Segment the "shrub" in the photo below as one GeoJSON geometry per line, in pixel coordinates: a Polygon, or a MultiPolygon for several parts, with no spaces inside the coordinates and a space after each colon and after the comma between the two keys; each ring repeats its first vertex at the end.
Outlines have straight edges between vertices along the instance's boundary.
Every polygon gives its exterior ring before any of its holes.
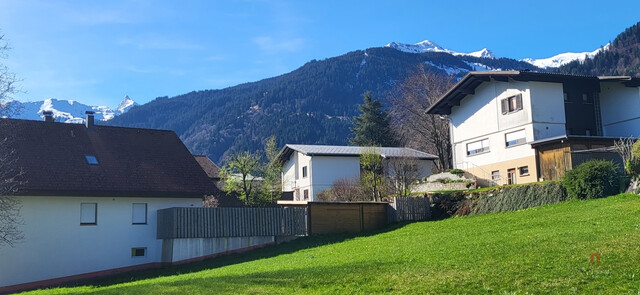
{"type": "Polygon", "coordinates": [[[591,160],[581,164],[573,170],[567,171],[563,179],[563,183],[570,197],[574,199],[592,199],[605,197],[619,193],[620,177],[616,164],[610,161],[598,160],[591,160]]]}
{"type": "Polygon", "coordinates": [[[460,177],[464,174],[464,170],[460,169],[451,169],[447,171],[450,173],[456,175],[460,177]]]}

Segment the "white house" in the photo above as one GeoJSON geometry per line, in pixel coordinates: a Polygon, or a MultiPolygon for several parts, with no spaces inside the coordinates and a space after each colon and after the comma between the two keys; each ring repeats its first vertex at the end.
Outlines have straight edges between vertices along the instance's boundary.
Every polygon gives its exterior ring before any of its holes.
{"type": "Polygon", "coordinates": [[[449,115],[454,167],[466,170],[491,184],[523,183],[562,178],[565,171],[590,158],[610,158],[614,157],[607,149],[615,139],[622,137],[638,137],[640,133],[640,79],[625,76],[611,77],[581,76],[523,71],[501,71],[497,72],[470,72],[428,109],[427,113],[449,115]]]}
{"type": "Polygon", "coordinates": [[[13,168],[24,173],[15,198],[21,201],[20,215],[23,221],[19,227],[24,237],[12,246],[0,246],[0,293],[52,284],[64,281],[129,270],[158,266],[162,261],[163,240],[156,238],[156,212],[160,209],[174,207],[202,207],[202,197],[211,192],[212,183],[176,134],[172,131],[102,126],[93,125],[93,117],[90,113],[86,125],[60,123],[35,121],[8,119],[0,119],[0,138],[7,140],[0,147],[4,155],[13,150],[16,162],[13,168]]]}
{"type": "MultiPolygon", "coordinates": [[[[350,179],[356,179],[360,177],[360,155],[366,152],[373,151],[380,154],[384,159],[399,158],[416,158],[417,168],[421,177],[430,175],[433,162],[437,157],[433,155],[408,148],[386,147],[373,148],[369,147],[345,146],[305,145],[287,144],[280,152],[278,157],[284,164],[282,176],[282,185],[283,193],[292,195],[293,203],[300,202],[315,201],[318,193],[332,187],[334,181],[345,178],[350,179]]],[[[281,201],[282,205],[289,202],[281,201]]]]}

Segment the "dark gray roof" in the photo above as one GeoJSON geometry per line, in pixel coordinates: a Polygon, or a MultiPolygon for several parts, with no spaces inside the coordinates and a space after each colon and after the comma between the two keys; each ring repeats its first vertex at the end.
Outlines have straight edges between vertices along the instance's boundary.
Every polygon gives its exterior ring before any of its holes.
{"type": "Polygon", "coordinates": [[[387,158],[405,157],[429,160],[437,159],[437,156],[410,148],[400,147],[370,147],[348,146],[313,145],[288,144],[280,151],[279,156],[280,160],[284,162],[288,159],[293,151],[297,151],[308,156],[351,156],[356,157],[368,151],[374,151],[381,154],[382,157],[387,158]]]}

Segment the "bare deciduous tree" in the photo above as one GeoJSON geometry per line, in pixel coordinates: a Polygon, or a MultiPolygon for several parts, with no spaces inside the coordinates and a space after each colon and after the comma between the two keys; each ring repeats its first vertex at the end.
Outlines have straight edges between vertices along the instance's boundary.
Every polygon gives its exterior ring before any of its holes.
{"type": "Polygon", "coordinates": [[[17,191],[18,187],[21,183],[23,173],[15,168],[17,159],[14,151],[9,148],[7,143],[9,139],[0,140],[0,247],[4,245],[8,245],[12,247],[16,241],[23,239],[23,234],[19,227],[23,222],[20,215],[21,203],[14,195],[17,191]]]}
{"type": "MultiPolygon", "coordinates": [[[[0,247],[6,245],[13,246],[15,242],[24,238],[19,226],[23,223],[20,214],[21,202],[13,196],[21,182],[22,172],[15,168],[17,159],[15,153],[8,144],[10,139],[3,137],[0,141],[0,247]]],[[[11,114],[13,110],[12,106],[8,101],[16,91],[16,85],[17,81],[14,74],[10,72],[4,64],[0,63],[0,118],[11,114]]],[[[0,35],[0,59],[6,58],[6,52],[9,48],[6,42],[4,42],[4,35],[0,35]]]]}
{"type": "Polygon", "coordinates": [[[419,169],[420,165],[419,160],[413,157],[405,156],[390,158],[385,160],[385,169],[387,185],[394,195],[403,197],[411,194],[411,187],[420,177],[423,171],[419,169]]]}
{"type": "Polygon", "coordinates": [[[346,178],[341,178],[334,181],[332,187],[317,194],[316,196],[319,200],[324,201],[339,201],[343,202],[362,201],[370,200],[370,196],[364,194],[359,181],[354,179],[346,178]]]}
{"type": "Polygon", "coordinates": [[[426,109],[430,106],[454,84],[453,78],[440,76],[424,70],[424,65],[420,66],[392,92],[389,98],[392,104],[390,115],[392,119],[392,123],[402,145],[435,154],[439,157],[435,162],[435,167],[439,172],[452,168],[452,153],[449,132],[449,120],[447,116],[425,114],[426,109]]]}

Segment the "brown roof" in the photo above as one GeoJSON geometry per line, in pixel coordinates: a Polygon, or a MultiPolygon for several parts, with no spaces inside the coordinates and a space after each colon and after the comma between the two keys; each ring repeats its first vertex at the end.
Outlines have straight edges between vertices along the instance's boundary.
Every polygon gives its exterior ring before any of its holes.
{"type": "Polygon", "coordinates": [[[220,175],[219,170],[221,169],[206,156],[204,155],[194,155],[195,160],[198,162],[204,171],[205,171],[209,178],[214,179],[220,179],[220,175]]]}
{"type": "Polygon", "coordinates": [[[551,82],[561,83],[566,81],[575,80],[590,80],[596,82],[619,82],[628,87],[635,87],[640,86],[640,79],[627,76],[591,76],[525,71],[484,71],[480,72],[470,72],[425,111],[429,114],[441,114],[450,115],[452,107],[460,105],[460,101],[468,95],[475,94],[475,90],[479,85],[492,79],[505,82],[511,79],[518,81],[528,81],[551,82]]]}
{"type": "Polygon", "coordinates": [[[95,125],[87,129],[85,125],[11,119],[0,119],[0,138],[7,138],[6,146],[14,150],[17,157],[17,166],[24,171],[24,179],[26,183],[19,188],[18,195],[108,196],[153,197],[199,197],[212,193],[212,185],[206,174],[198,164],[174,131],[104,126],[95,125]],[[86,156],[95,156],[99,164],[93,165],[88,163],[86,156]]]}

